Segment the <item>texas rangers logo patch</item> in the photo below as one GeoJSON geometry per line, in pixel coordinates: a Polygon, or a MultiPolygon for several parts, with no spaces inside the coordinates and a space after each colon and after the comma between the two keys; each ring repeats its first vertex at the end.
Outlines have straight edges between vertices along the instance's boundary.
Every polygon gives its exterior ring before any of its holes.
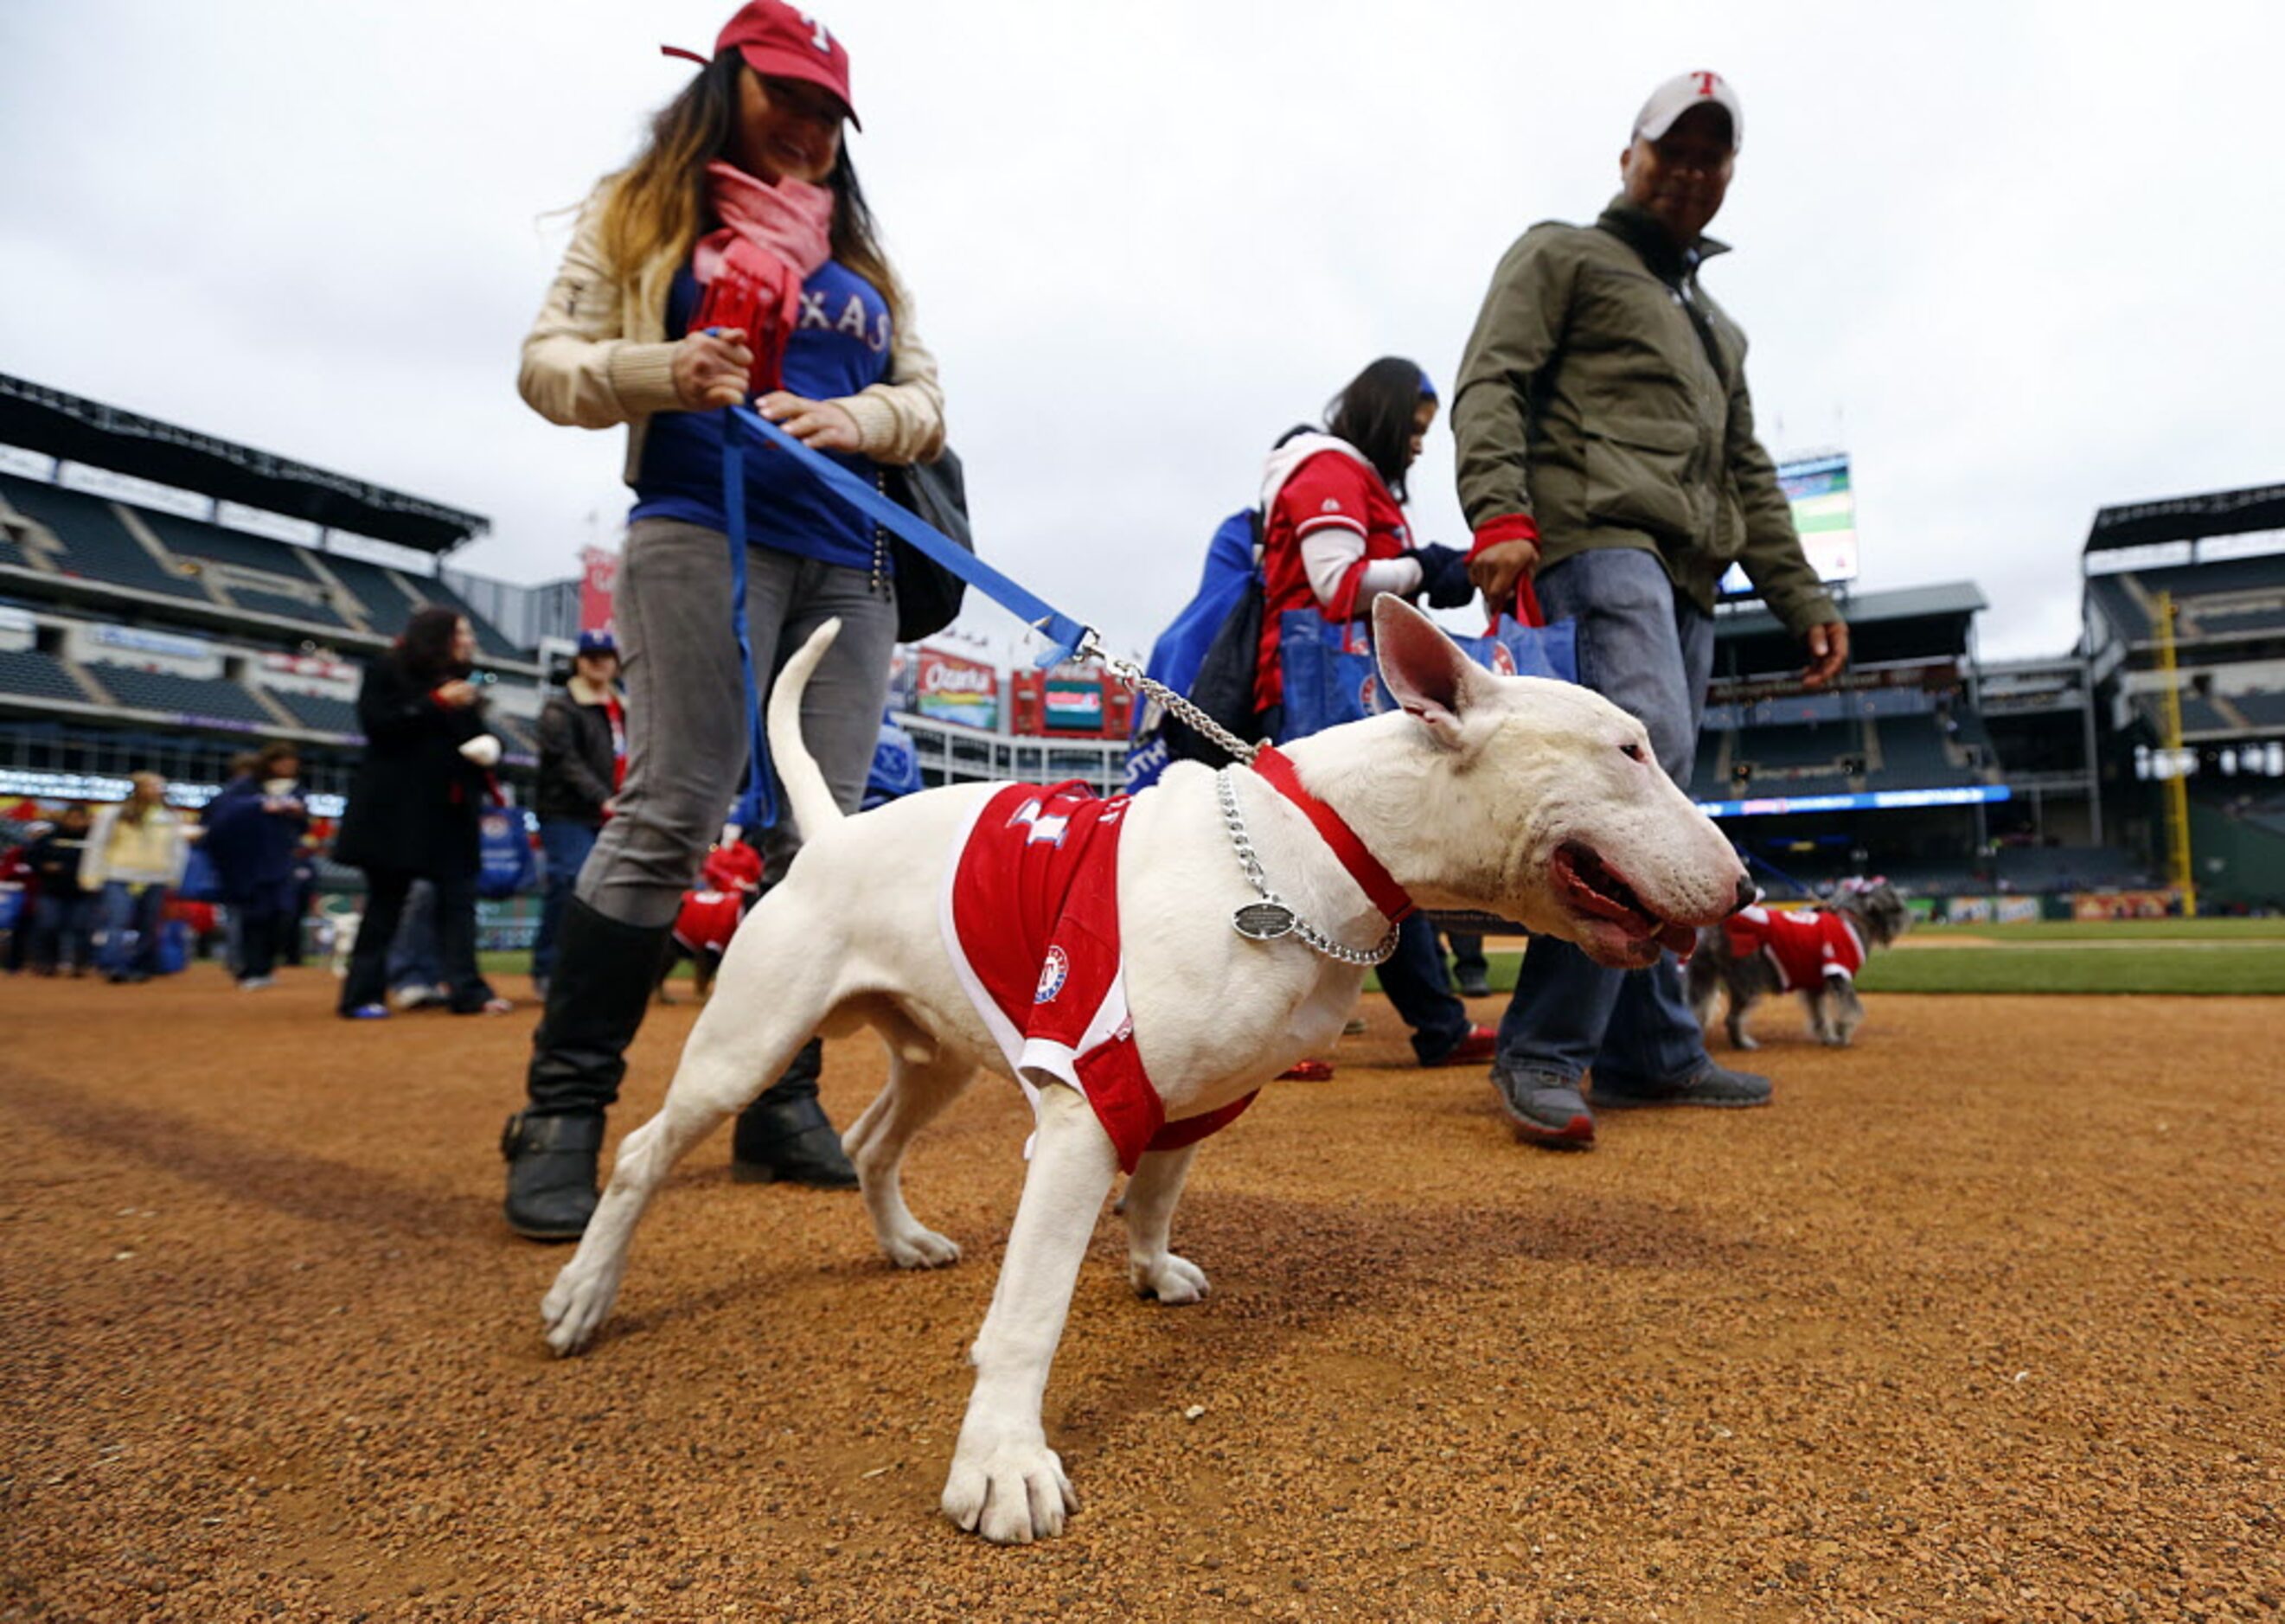
{"type": "Polygon", "coordinates": [[[1068,956],[1060,945],[1051,945],[1048,951],[1034,996],[1035,1004],[1051,1003],[1059,994],[1069,979],[1070,967],[1068,956]]]}

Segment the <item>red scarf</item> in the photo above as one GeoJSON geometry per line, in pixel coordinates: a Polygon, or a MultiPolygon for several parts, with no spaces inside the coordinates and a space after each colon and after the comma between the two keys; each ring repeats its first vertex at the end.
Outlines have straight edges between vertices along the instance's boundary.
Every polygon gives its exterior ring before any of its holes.
{"type": "Polygon", "coordinates": [[[835,198],[828,189],[790,179],[772,185],[718,159],[706,165],[710,204],[722,227],[698,240],[694,255],[693,273],[704,290],[689,329],[742,328],[756,357],[749,379],[749,395],[758,396],[781,388],[785,345],[799,318],[799,292],[805,280],[828,260],[835,198]]]}

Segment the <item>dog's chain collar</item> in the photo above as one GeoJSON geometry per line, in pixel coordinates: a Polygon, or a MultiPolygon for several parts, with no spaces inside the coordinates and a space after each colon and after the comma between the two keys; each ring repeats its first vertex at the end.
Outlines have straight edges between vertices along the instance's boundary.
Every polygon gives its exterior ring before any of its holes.
{"type": "Polygon", "coordinates": [[[1098,653],[1105,667],[1121,682],[1157,701],[1171,713],[1240,763],[1250,763],[1259,749],[1239,739],[1188,698],[1146,674],[1131,662],[1094,650],[1086,651],[1098,653]]]}
{"type": "Polygon", "coordinates": [[[1224,821],[1245,876],[1261,900],[1238,907],[1232,915],[1232,926],[1242,937],[1268,942],[1292,934],[1316,952],[1339,963],[1368,968],[1383,963],[1394,954],[1399,940],[1400,926],[1393,922],[1380,941],[1371,949],[1353,948],[1308,924],[1269,889],[1240,810],[1234,781],[1235,768],[1225,768],[1217,773],[1218,790],[1224,821]]]}

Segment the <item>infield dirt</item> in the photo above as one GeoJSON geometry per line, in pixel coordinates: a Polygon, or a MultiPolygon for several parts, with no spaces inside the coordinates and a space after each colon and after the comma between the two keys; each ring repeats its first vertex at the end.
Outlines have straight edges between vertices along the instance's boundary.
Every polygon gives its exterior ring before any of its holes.
{"type": "MultiPolygon", "coordinates": [[[[1025,1110],[1012,1085],[985,1079],[919,1145],[907,1169],[915,1212],[968,1249],[954,1270],[901,1275],[876,1259],[856,1197],[730,1183],[726,1135],[701,1148],[652,1211],[616,1317],[586,1357],[558,1362],[540,1343],[536,1303],[567,1251],[514,1241],[499,1219],[500,1118],[516,1101],[530,1016],[338,1023],[318,971],[247,996],[208,967],[143,988],[19,979],[0,985],[0,1107],[10,1157],[0,1199],[0,1620],[2241,1620],[2277,1615],[2285,1590],[2285,1025],[2274,1000],[1876,997],[1854,1051],[1815,1049],[1774,1005],[1759,1021],[1779,1102],[1763,1111],[1609,1113],[1592,1155],[1551,1156],[1514,1144],[1480,1073],[1418,1071],[1379,998],[1330,1085],[1279,1084],[1199,1157],[1174,1243],[1213,1276],[1205,1305],[1165,1310],[1129,1295],[1117,1220],[1104,1214],[1048,1395],[1048,1425],[1084,1503],[1064,1540],[1001,1550],[956,1533],[933,1509],[967,1391],[964,1350],[986,1306],[1021,1178],[1025,1110]]],[[[613,1137],[648,1114],[695,1011],[686,1003],[647,1026],[613,1137]]],[[[829,1047],[824,1099],[844,1125],[869,1097],[881,1062],[869,1038],[829,1047]]]]}

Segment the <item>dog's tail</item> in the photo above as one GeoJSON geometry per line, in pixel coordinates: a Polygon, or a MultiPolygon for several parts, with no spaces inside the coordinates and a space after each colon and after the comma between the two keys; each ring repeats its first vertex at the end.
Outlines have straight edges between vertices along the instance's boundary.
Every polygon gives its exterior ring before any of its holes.
{"type": "Polygon", "coordinates": [[[800,724],[801,702],[808,682],[841,628],[838,618],[828,619],[787,662],[773,686],[767,714],[768,741],[774,768],[784,788],[795,819],[805,837],[815,837],[844,817],[822,773],[803,741],[800,724]]]}

